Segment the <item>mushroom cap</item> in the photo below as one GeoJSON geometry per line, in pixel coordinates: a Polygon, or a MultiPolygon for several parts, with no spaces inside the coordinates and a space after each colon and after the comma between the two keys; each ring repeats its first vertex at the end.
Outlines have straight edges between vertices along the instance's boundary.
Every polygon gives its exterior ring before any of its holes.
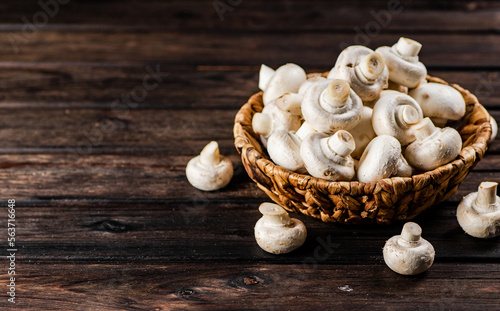
{"type": "Polygon", "coordinates": [[[443,118],[453,120],[458,120],[464,116],[466,109],[466,104],[464,99],[458,90],[450,86],[444,84],[429,82],[421,85],[409,92],[409,95],[418,102],[422,110],[424,117],[443,118]]]}
{"type": "MultiPolygon", "coordinates": [[[[459,224],[466,233],[477,238],[492,238],[500,235],[500,207],[490,212],[483,213],[479,212],[480,208],[477,205],[476,200],[478,196],[478,192],[473,192],[464,197],[458,206],[457,211],[457,219],[459,224]]],[[[496,196],[497,206],[500,206],[500,197],[496,196]]]]}
{"type": "Polygon", "coordinates": [[[434,263],[435,251],[433,247],[429,242],[422,238],[417,241],[409,241],[407,242],[403,240],[401,235],[396,235],[389,239],[386,243],[383,249],[383,253],[384,261],[390,269],[400,274],[407,275],[415,275],[424,272],[434,263]]]}
{"type": "Polygon", "coordinates": [[[310,133],[303,141],[300,148],[300,154],[307,170],[314,177],[326,179],[332,181],[349,181],[355,176],[354,161],[349,154],[353,151],[355,147],[354,140],[348,132],[341,130],[329,137],[326,133],[310,133]]]}
{"type": "MultiPolygon", "coordinates": [[[[409,145],[404,152],[405,157],[410,165],[420,170],[427,171],[432,170],[453,160],[458,156],[462,148],[462,142],[460,134],[455,129],[447,127],[442,129],[434,128],[436,129],[424,135],[429,135],[422,139],[418,139],[409,145]]],[[[432,122],[427,118],[413,127],[415,131],[419,131],[420,123],[427,122],[432,122]]]]}
{"type": "Polygon", "coordinates": [[[359,66],[370,54],[374,53],[374,51],[366,47],[358,45],[354,45],[348,47],[341,52],[334,66],[327,77],[329,79],[341,79],[347,81],[356,94],[360,97],[363,102],[368,102],[376,100],[383,89],[387,86],[388,82],[389,72],[382,59],[380,57],[379,62],[381,59],[380,67],[375,66],[372,68],[380,68],[383,64],[383,69],[379,76],[374,80],[367,79],[359,70],[359,66]]]}
{"type": "Polygon", "coordinates": [[[271,159],[278,165],[295,172],[304,173],[306,172],[300,153],[300,148],[301,140],[292,132],[279,130],[274,132],[268,139],[267,144],[267,150],[271,159]]]}
{"type": "Polygon", "coordinates": [[[233,167],[231,162],[228,158],[219,155],[218,146],[217,142],[211,142],[205,147],[200,155],[190,160],[186,167],[186,175],[189,182],[192,186],[200,190],[207,191],[212,191],[220,189],[226,186],[230,181],[233,175],[233,167]]]}
{"type": "Polygon", "coordinates": [[[382,135],[374,138],[365,149],[357,165],[357,179],[361,182],[374,182],[397,174],[399,163],[400,165],[401,151],[401,145],[397,139],[388,135],[382,135]]]}
{"type": "Polygon", "coordinates": [[[263,98],[264,106],[271,102],[275,99],[286,93],[297,93],[301,84],[307,79],[305,71],[299,66],[295,64],[289,63],[278,68],[270,79],[266,86],[265,90],[263,94],[263,98]]]}
{"type": "Polygon", "coordinates": [[[307,236],[307,230],[305,226],[300,220],[293,218],[289,218],[287,213],[283,208],[278,205],[270,203],[263,203],[259,209],[264,216],[257,221],[254,229],[255,237],[258,245],[267,252],[275,254],[281,254],[288,253],[298,248],[304,243],[307,236]]]}
{"type": "Polygon", "coordinates": [[[307,89],[310,86],[315,83],[320,82],[326,81],[327,79],[321,76],[314,76],[307,79],[307,80],[302,83],[298,91],[298,94],[304,95],[307,89]]]}
{"type": "Polygon", "coordinates": [[[416,123],[423,118],[423,113],[418,103],[411,96],[396,91],[386,90],[381,93],[380,99],[376,103],[373,109],[372,123],[374,131],[379,135],[389,135],[395,137],[404,146],[415,140],[413,132],[410,125],[416,123]]]}
{"type": "Polygon", "coordinates": [[[424,64],[418,61],[418,56],[405,56],[400,54],[396,48],[397,44],[391,47],[383,46],[376,49],[376,52],[383,56],[389,73],[389,79],[395,83],[411,88],[416,87],[420,82],[426,78],[427,70],[424,64]]]}
{"type": "Polygon", "coordinates": [[[367,145],[369,144],[371,140],[377,136],[373,129],[372,122],[372,115],[373,111],[370,107],[363,106],[361,114],[361,118],[359,123],[353,128],[349,130],[355,141],[356,149],[352,152],[351,156],[356,159],[360,158],[367,145]]]}
{"type": "Polygon", "coordinates": [[[328,87],[332,81],[327,80],[312,84],[306,91],[302,104],[302,113],[305,120],[309,125],[319,132],[332,133],[340,129],[349,130],[358,124],[361,118],[361,112],[363,105],[361,99],[350,89],[348,97],[343,106],[338,107],[330,106],[326,103],[324,98],[326,95],[328,87]]]}
{"type": "Polygon", "coordinates": [[[296,131],[300,128],[301,124],[301,116],[299,115],[292,114],[279,108],[276,104],[272,103],[265,106],[261,113],[257,113],[253,116],[252,123],[252,127],[255,133],[261,136],[263,144],[267,146],[266,140],[271,136],[274,131],[282,130],[287,131],[296,131]]]}
{"type": "Polygon", "coordinates": [[[492,133],[490,138],[489,143],[492,143],[495,139],[498,133],[498,125],[495,119],[490,115],[490,122],[492,130],[492,133]]]}

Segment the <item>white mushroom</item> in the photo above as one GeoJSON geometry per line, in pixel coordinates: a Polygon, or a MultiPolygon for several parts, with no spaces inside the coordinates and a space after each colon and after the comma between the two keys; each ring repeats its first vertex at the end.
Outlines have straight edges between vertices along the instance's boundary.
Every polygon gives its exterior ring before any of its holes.
{"type": "Polygon", "coordinates": [[[477,238],[492,238],[500,235],[500,197],[496,196],[498,183],[494,182],[482,182],[479,187],[478,192],[471,193],[464,197],[457,209],[457,219],[460,225],[465,232],[470,235],[477,238]]]}
{"type": "Polygon", "coordinates": [[[365,149],[357,165],[357,179],[361,182],[373,182],[393,176],[397,176],[406,177],[411,176],[411,169],[402,157],[401,150],[401,145],[397,139],[388,135],[382,135],[374,138],[365,149]]]}
{"type": "Polygon", "coordinates": [[[490,115],[490,121],[492,132],[489,142],[490,143],[492,143],[495,139],[498,133],[498,125],[495,119],[490,115]]]}
{"type": "Polygon", "coordinates": [[[405,151],[405,157],[410,165],[417,169],[427,171],[432,170],[453,160],[458,156],[462,148],[462,142],[460,134],[454,129],[449,127],[441,129],[436,128],[429,118],[425,118],[412,127],[416,138],[416,140],[407,147],[405,151]]]}
{"type": "Polygon", "coordinates": [[[255,237],[258,245],[265,251],[274,254],[283,254],[288,253],[300,247],[305,241],[307,234],[306,226],[299,220],[294,218],[290,218],[288,214],[283,208],[276,204],[270,203],[264,203],[260,205],[259,210],[264,216],[257,221],[254,229],[255,237]]]}
{"type": "Polygon", "coordinates": [[[304,96],[302,103],[302,113],[305,120],[310,126],[319,132],[330,134],[340,129],[349,130],[358,124],[361,118],[362,101],[360,99],[349,86],[348,82],[341,80],[335,80],[331,81],[327,81],[315,83],[308,88],[304,96]]]}
{"type": "Polygon", "coordinates": [[[281,96],[275,100],[275,105],[283,111],[284,111],[292,115],[301,117],[302,116],[301,107],[303,96],[302,94],[292,93],[285,93],[285,94],[281,96]]]}
{"type": "MultiPolygon", "coordinates": [[[[257,135],[261,135],[261,140],[264,146],[267,146],[267,140],[273,132],[278,130],[291,131],[297,131],[301,125],[301,116],[292,114],[285,110],[283,110],[275,103],[281,100],[278,98],[276,101],[265,106],[261,113],[255,113],[252,120],[252,128],[257,135]]],[[[280,103],[280,106],[286,108],[284,109],[293,110],[292,106],[288,106],[284,103],[280,103]]]]}
{"type": "Polygon", "coordinates": [[[401,37],[398,42],[391,47],[385,46],[377,48],[376,52],[382,55],[389,71],[389,80],[401,85],[411,88],[416,87],[421,81],[425,80],[427,74],[427,70],[423,63],[419,62],[418,54],[422,45],[416,41],[407,38],[401,37]]]}
{"type": "Polygon", "coordinates": [[[408,94],[408,87],[404,86],[389,80],[387,89],[397,91],[406,94],[408,94]]]}
{"type": "Polygon", "coordinates": [[[307,79],[307,80],[302,83],[298,91],[298,94],[304,95],[306,90],[313,84],[319,82],[321,82],[327,80],[327,79],[321,76],[314,76],[307,79]]]}
{"type": "Polygon", "coordinates": [[[230,181],[233,175],[233,167],[231,161],[227,158],[221,155],[220,156],[218,144],[216,141],[212,141],[204,147],[199,156],[194,158],[189,161],[186,167],[186,175],[188,180],[192,186],[200,190],[209,191],[217,190],[226,186],[230,181]]]}
{"type": "Polygon", "coordinates": [[[409,95],[418,102],[422,110],[424,117],[430,117],[434,123],[434,118],[444,119],[445,121],[450,120],[459,120],[464,116],[466,109],[466,103],[459,91],[452,87],[444,84],[429,82],[421,85],[409,92],[409,95]]]}
{"type": "Polygon", "coordinates": [[[317,131],[306,122],[305,121],[297,131],[296,134],[302,142],[309,134],[313,133],[316,133],[317,131]]]}
{"type": "Polygon", "coordinates": [[[396,91],[386,90],[381,93],[380,99],[376,103],[373,109],[372,123],[374,131],[379,135],[390,135],[396,138],[404,146],[415,140],[411,125],[415,124],[423,117],[421,109],[419,105],[414,99],[407,95],[396,91]]]}
{"type": "Polygon", "coordinates": [[[306,73],[301,67],[295,64],[288,63],[280,67],[275,71],[264,65],[261,66],[259,78],[259,87],[263,92],[263,103],[266,105],[282,95],[286,93],[297,93],[301,84],[306,80],[306,73]]]}
{"type": "Polygon", "coordinates": [[[306,172],[300,153],[300,147],[301,141],[293,132],[289,132],[280,130],[274,132],[269,138],[267,144],[267,150],[271,159],[276,164],[292,171],[302,173],[306,172]]]}
{"type": "Polygon", "coordinates": [[[305,166],[310,175],[315,177],[322,178],[332,181],[349,181],[355,176],[354,161],[350,155],[355,148],[354,139],[350,133],[344,130],[339,130],[332,136],[322,133],[313,133],[308,135],[303,141],[301,145],[300,152],[302,158],[305,166]]]}
{"type": "Polygon", "coordinates": [[[351,156],[356,159],[360,158],[365,148],[376,135],[373,129],[372,122],[372,115],[373,111],[371,108],[364,106],[362,109],[360,122],[353,128],[349,131],[354,138],[356,147],[351,156]]]}
{"type": "Polygon", "coordinates": [[[327,79],[341,79],[347,81],[356,94],[360,97],[363,102],[370,102],[376,100],[383,89],[387,87],[389,72],[381,55],[364,46],[355,45],[347,48],[340,53],[335,65],[330,72],[327,79]]]}
{"type": "Polygon", "coordinates": [[[383,254],[384,260],[388,267],[395,272],[404,275],[415,275],[424,272],[434,263],[435,251],[432,245],[426,240],[421,237],[422,230],[420,226],[413,222],[407,222],[403,227],[401,234],[394,236],[387,241],[383,249],[383,254]]]}

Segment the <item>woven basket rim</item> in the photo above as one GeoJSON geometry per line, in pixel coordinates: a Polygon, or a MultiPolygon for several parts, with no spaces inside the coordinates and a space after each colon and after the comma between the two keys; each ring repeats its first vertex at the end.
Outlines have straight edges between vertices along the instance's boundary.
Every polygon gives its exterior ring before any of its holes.
{"type": "MultiPolygon", "coordinates": [[[[414,175],[410,177],[391,177],[368,183],[357,181],[330,181],[312,176],[307,174],[302,174],[294,172],[277,165],[265,156],[255,133],[245,130],[244,125],[251,127],[251,124],[242,124],[241,121],[246,113],[254,111],[249,105],[250,100],[262,97],[262,91],[252,95],[247,103],[241,107],[236,116],[234,129],[235,145],[237,149],[240,153],[250,153],[257,163],[251,163],[267,170],[272,170],[289,174],[290,178],[296,183],[298,187],[305,189],[314,184],[315,187],[324,189],[331,193],[335,192],[335,189],[348,187],[352,185],[354,189],[364,185],[369,189],[383,188],[393,183],[411,183],[413,187],[422,188],[428,185],[433,181],[434,177],[461,167],[466,163],[472,162],[476,163],[482,158],[488,147],[488,142],[491,136],[490,116],[486,109],[479,103],[475,95],[471,93],[457,84],[451,84],[437,77],[427,76],[426,80],[429,82],[434,82],[448,85],[458,90],[462,95],[467,103],[472,103],[472,108],[477,113],[485,115],[477,132],[472,135],[473,140],[463,147],[458,158],[449,163],[439,167],[433,170],[414,175]],[[253,141],[249,137],[254,137],[253,141]]],[[[325,76],[325,73],[312,73],[307,76],[321,75],[325,76]]],[[[463,140],[463,145],[467,142],[463,140]]]]}

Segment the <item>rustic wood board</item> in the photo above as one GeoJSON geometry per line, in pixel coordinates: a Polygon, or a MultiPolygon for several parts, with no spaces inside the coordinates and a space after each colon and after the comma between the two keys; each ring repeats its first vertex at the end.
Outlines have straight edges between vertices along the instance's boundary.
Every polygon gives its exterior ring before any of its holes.
{"type": "MultiPolygon", "coordinates": [[[[500,310],[500,239],[480,240],[465,235],[455,219],[455,209],[461,198],[485,180],[500,181],[500,138],[494,141],[486,155],[451,198],[415,219],[436,249],[436,262],[428,272],[415,277],[401,277],[385,267],[381,250],[386,240],[400,231],[402,223],[386,226],[346,226],[323,223],[303,215],[293,215],[305,222],[309,233],[305,246],[290,254],[277,256],[265,253],[254,242],[253,227],[259,216],[257,206],[268,199],[245,174],[233,144],[232,127],[237,110],[257,88],[259,64],[275,66],[294,61],[310,72],[328,72],[344,44],[390,45],[403,35],[422,41],[421,59],[428,67],[429,73],[471,90],[496,119],[500,121],[500,18],[500,3],[493,1],[401,1],[402,12],[390,14],[390,20],[382,27],[377,18],[384,15],[390,1],[344,1],[334,4],[329,0],[297,1],[226,1],[235,8],[219,17],[211,0],[166,1],[72,1],[59,6],[56,14],[30,34],[25,25],[42,9],[36,0],[4,1],[0,4],[0,149],[0,206],[7,207],[8,199],[16,199],[17,242],[16,265],[16,304],[8,303],[6,293],[1,294],[0,310],[307,310],[328,309],[387,310],[500,310]],[[192,188],[185,178],[185,164],[214,138],[235,165],[235,175],[229,187],[209,194],[192,188]],[[151,69],[162,73],[144,98],[116,105],[143,84],[151,69]],[[24,40],[14,50],[12,40],[24,40]]],[[[4,233],[1,286],[9,284],[6,237],[4,233]]],[[[0,225],[7,230],[7,211],[1,213],[0,225]]]]}

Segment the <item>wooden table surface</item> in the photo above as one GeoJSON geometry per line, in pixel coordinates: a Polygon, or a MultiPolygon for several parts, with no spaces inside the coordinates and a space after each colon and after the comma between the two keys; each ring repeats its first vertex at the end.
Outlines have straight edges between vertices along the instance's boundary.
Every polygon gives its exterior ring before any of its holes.
{"type": "Polygon", "coordinates": [[[287,62],[299,63],[308,72],[329,71],[343,47],[357,43],[373,48],[391,44],[404,35],[422,42],[421,60],[427,65],[429,73],[472,90],[495,118],[500,121],[500,3],[485,1],[464,2],[442,1],[346,1],[338,4],[327,0],[294,1],[206,0],[163,1],[91,1],[61,0],[25,1],[4,0],[0,4],[0,170],[2,246],[0,310],[397,310],[500,310],[500,238],[481,240],[465,235],[455,218],[457,204],[465,194],[476,190],[481,180],[500,181],[500,138],[492,143],[486,155],[451,198],[415,219],[437,252],[434,265],[423,275],[408,277],[395,274],[383,263],[382,248],[386,240],[401,231],[402,222],[389,226],[347,226],[324,223],[302,215],[293,214],[307,225],[309,235],[304,246],[291,254],[279,256],[267,254],[256,245],[252,228],[260,216],[257,207],[269,198],[247,177],[233,144],[232,127],[235,114],[249,96],[257,91],[259,65],[264,63],[275,68],[287,62]],[[190,186],[184,174],[185,164],[211,140],[219,141],[222,153],[231,158],[236,174],[228,187],[217,192],[201,192],[190,186]],[[15,199],[16,239],[16,304],[7,301],[9,255],[7,241],[7,199],[15,199]]]}

